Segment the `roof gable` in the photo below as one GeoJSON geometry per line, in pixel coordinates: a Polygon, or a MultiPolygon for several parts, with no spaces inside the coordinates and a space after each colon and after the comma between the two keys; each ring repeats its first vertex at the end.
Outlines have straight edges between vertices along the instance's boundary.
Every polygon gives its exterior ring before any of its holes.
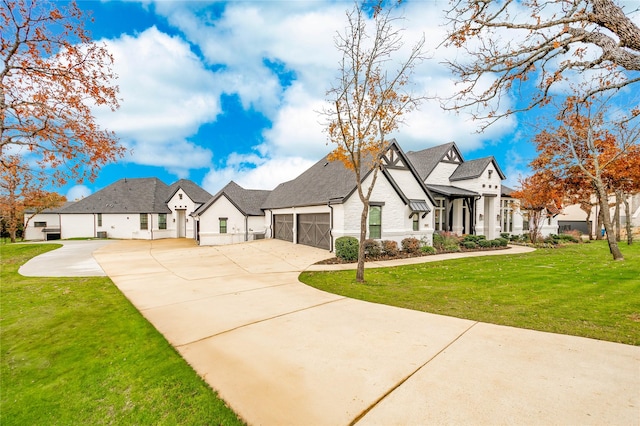
{"type": "Polygon", "coordinates": [[[423,182],[431,174],[440,162],[443,162],[455,164],[460,164],[464,162],[464,160],[455,142],[452,142],[440,145],[415,152],[409,152],[406,154],[418,173],[423,182]]]}
{"type": "Polygon", "coordinates": [[[205,211],[221,197],[224,196],[245,216],[260,216],[264,215],[262,208],[263,203],[264,203],[271,191],[267,190],[252,190],[243,188],[231,180],[229,183],[193,213],[194,217],[200,215],[205,211]]]}
{"type": "Polygon", "coordinates": [[[208,192],[190,180],[186,179],[182,179],[172,184],[169,188],[169,195],[165,202],[167,202],[177,193],[179,189],[182,189],[189,198],[196,203],[203,204],[211,199],[212,195],[208,192]]]}
{"type": "MultiPolygon", "coordinates": [[[[332,201],[342,202],[351,196],[356,191],[356,186],[354,172],[346,167],[341,161],[329,161],[327,155],[295,179],[281,184],[273,190],[262,207],[266,209],[296,207],[327,204],[332,201]]],[[[382,156],[382,174],[388,179],[399,196],[408,204],[408,199],[389,174],[385,172],[385,168],[408,169],[422,187],[429,198],[433,202],[431,195],[412,164],[395,139],[390,142],[388,149],[382,156]]],[[[364,181],[373,168],[363,169],[361,175],[364,181]]],[[[362,164],[369,164],[366,160],[362,164]]]]}
{"type": "Polygon", "coordinates": [[[501,179],[505,179],[505,175],[503,174],[494,157],[490,155],[490,157],[467,161],[459,165],[449,178],[450,181],[454,181],[472,179],[480,177],[489,165],[493,163],[494,166],[501,179]]]}
{"type": "Polygon", "coordinates": [[[169,187],[157,178],[138,178],[130,179],[124,178],[83,199],[61,209],[59,213],[171,213],[165,202],[168,194],[169,187]]]}

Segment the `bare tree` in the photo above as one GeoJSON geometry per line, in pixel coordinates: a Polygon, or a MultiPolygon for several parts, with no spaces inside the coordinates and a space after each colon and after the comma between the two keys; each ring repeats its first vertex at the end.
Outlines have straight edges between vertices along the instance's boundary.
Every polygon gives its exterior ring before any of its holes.
{"type": "Polygon", "coordinates": [[[483,120],[482,130],[502,117],[548,103],[553,88],[568,80],[577,73],[593,72],[597,83],[581,94],[583,100],[601,92],[616,90],[640,81],[640,29],[614,0],[453,0],[447,14],[450,26],[446,43],[465,50],[466,55],[459,55],[457,60],[447,63],[459,80],[462,87],[453,97],[443,101],[443,108],[450,109],[472,108],[474,117],[483,120]],[[535,86],[537,90],[520,98],[521,104],[511,109],[501,108],[501,98],[515,90],[525,88],[529,90],[535,86]]]}
{"type": "Polygon", "coordinates": [[[380,2],[372,11],[371,17],[357,1],[352,10],[347,13],[347,26],[344,33],[339,33],[335,39],[336,47],[342,56],[339,66],[339,76],[335,85],[328,90],[327,95],[331,107],[322,111],[326,118],[329,139],[338,146],[330,155],[332,161],[340,161],[348,168],[353,170],[358,195],[363,206],[360,227],[360,244],[356,277],[357,282],[364,282],[364,242],[366,238],[370,199],[381,164],[381,156],[390,144],[386,137],[402,123],[402,115],[414,109],[422,98],[412,95],[410,88],[410,78],[415,64],[423,59],[424,37],[413,46],[407,58],[400,62],[393,61],[393,57],[403,47],[401,30],[392,26],[399,18],[392,16],[393,8],[383,9],[380,2]],[[390,70],[395,64],[398,69],[390,70]],[[367,187],[363,181],[368,178],[367,187]]]}

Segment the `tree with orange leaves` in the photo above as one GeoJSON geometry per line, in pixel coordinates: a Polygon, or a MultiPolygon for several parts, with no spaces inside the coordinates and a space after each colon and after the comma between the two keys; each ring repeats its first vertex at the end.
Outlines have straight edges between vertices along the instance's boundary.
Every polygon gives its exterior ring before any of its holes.
{"type": "Polygon", "coordinates": [[[115,110],[118,106],[118,87],[112,83],[116,76],[111,68],[113,59],[105,47],[92,42],[84,26],[84,15],[74,2],[61,4],[40,0],[0,0],[0,55],[2,63],[0,69],[0,165],[5,173],[29,171],[31,181],[37,179],[50,185],[63,184],[70,180],[93,179],[102,166],[122,156],[125,151],[113,133],[103,129],[95,122],[90,108],[104,106],[115,110]]]}
{"type": "Polygon", "coordinates": [[[640,165],[637,153],[640,136],[640,118],[636,115],[629,120],[613,121],[608,120],[608,97],[600,97],[596,100],[584,102],[569,97],[557,119],[557,125],[551,126],[537,135],[534,141],[539,156],[531,163],[534,170],[554,173],[559,182],[580,181],[581,176],[587,180],[595,192],[603,218],[603,222],[611,254],[616,261],[624,258],[618,246],[609,212],[609,196],[619,188],[623,182],[632,182],[637,187],[637,171],[640,165]]]}
{"type": "Polygon", "coordinates": [[[390,144],[386,137],[401,124],[403,115],[416,107],[421,98],[414,96],[408,87],[415,63],[423,59],[424,37],[412,48],[408,56],[394,72],[390,70],[392,56],[402,48],[402,32],[391,25],[399,18],[392,17],[392,8],[384,10],[379,2],[370,18],[359,3],[355,2],[354,8],[347,14],[348,25],[344,33],[336,36],[336,47],[342,55],[337,83],[326,93],[331,107],[322,111],[327,119],[327,130],[330,141],[338,145],[328,158],[333,161],[340,161],[349,169],[353,171],[358,194],[363,206],[360,227],[360,241],[356,282],[364,282],[364,242],[366,238],[370,199],[381,165],[381,157],[390,144]],[[373,25],[373,31],[369,32],[367,25],[373,25]],[[369,179],[367,188],[364,184],[365,177],[369,179]]]}
{"type": "Polygon", "coordinates": [[[451,7],[447,12],[449,28],[446,44],[464,50],[464,55],[458,55],[459,59],[449,62],[450,68],[459,79],[461,89],[450,98],[443,101],[443,106],[448,109],[459,109],[475,107],[474,118],[482,119],[484,128],[505,116],[547,104],[560,86],[575,80],[577,74],[589,73],[589,80],[596,82],[580,95],[583,100],[602,92],[624,94],[619,89],[640,82],[640,28],[629,14],[638,10],[625,10],[625,6],[632,7],[630,2],[609,0],[450,0],[451,7]],[[523,88],[527,93],[519,98],[523,102],[510,109],[502,108],[504,96],[523,88]]]}
{"type": "Polygon", "coordinates": [[[543,224],[546,219],[553,216],[554,212],[560,209],[562,204],[563,196],[561,188],[557,185],[558,181],[552,174],[546,171],[540,171],[526,178],[520,180],[520,189],[512,192],[511,196],[517,199],[520,205],[520,210],[529,212],[529,235],[531,243],[536,243],[541,236],[541,229],[543,224]]]}

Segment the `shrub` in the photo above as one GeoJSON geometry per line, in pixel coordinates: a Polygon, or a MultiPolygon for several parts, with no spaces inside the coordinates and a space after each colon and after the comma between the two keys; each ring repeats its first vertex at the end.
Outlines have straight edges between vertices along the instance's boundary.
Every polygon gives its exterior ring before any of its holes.
{"type": "Polygon", "coordinates": [[[434,233],[433,236],[433,247],[437,249],[438,250],[442,250],[444,246],[444,237],[439,233],[434,233]]]}
{"type": "Polygon", "coordinates": [[[391,256],[396,256],[398,253],[398,245],[396,241],[390,240],[386,240],[382,241],[382,250],[386,255],[391,256]]]}
{"type": "Polygon", "coordinates": [[[476,242],[472,241],[463,241],[461,244],[464,248],[469,249],[475,249],[479,246],[478,245],[476,242]]]}
{"type": "Polygon", "coordinates": [[[468,234],[463,237],[462,242],[468,241],[473,242],[477,244],[479,242],[478,241],[486,239],[487,238],[483,235],[476,235],[468,234]]]}
{"type": "Polygon", "coordinates": [[[507,246],[509,242],[508,239],[504,238],[498,238],[494,241],[497,241],[499,243],[498,246],[505,247],[507,246]]]}
{"type": "Polygon", "coordinates": [[[567,233],[563,233],[558,236],[561,241],[565,242],[578,243],[580,242],[580,238],[579,233],[577,236],[572,234],[567,233]]]}
{"type": "Polygon", "coordinates": [[[336,253],[336,257],[337,257],[345,261],[352,261],[357,260],[358,256],[358,252],[359,246],[358,240],[354,237],[347,236],[343,236],[336,239],[335,246],[336,253]]]}
{"type": "Polygon", "coordinates": [[[458,243],[454,243],[456,244],[448,244],[444,246],[444,251],[449,252],[458,252],[460,251],[460,247],[458,243]]]}
{"type": "Polygon", "coordinates": [[[492,247],[500,247],[502,244],[500,240],[500,239],[489,240],[491,248],[492,247]]]}
{"type": "Polygon", "coordinates": [[[424,245],[420,247],[420,251],[423,253],[430,254],[434,254],[436,253],[436,249],[435,248],[431,246],[424,245]]]}
{"type": "Polygon", "coordinates": [[[450,232],[439,232],[434,234],[433,239],[434,242],[433,245],[438,251],[453,251],[449,248],[457,245],[459,252],[459,247],[460,239],[454,234],[450,232]]]}
{"type": "Polygon", "coordinates": [[[511,236],[510,234],[510,241],[515,242],[517,242],[521,240],[521,236],[519,235],[512,234],[511,236]]]}
{"type": "Polygon", "coordinates": [[[509,240],[510,236],[510,234],[508,233],[502,233],[500,234],[501,238],[508,240],[509,240]]]}
{"type": "Polygon", "coordinates": [[[491,247],[491,241],[484,239],[480,240],[479,239],[478,244],[479,246],[485,248],[491,247]]]}
{"type": "Polygon", "coordinates": [[[408,253],[417,253],[420,249],[420,241],[415,238],[409,237],[411,238],[406,238],[401,241],[402,250],[408,253]]]}
{"type": "Polygon", "coordinates": [[[374,258],[380,256],[382,253],[382,249],[379,241],[377,241],[372,239],[368,239],[363,242],[365,253],[365,257],[370,257],[374,258]]]}

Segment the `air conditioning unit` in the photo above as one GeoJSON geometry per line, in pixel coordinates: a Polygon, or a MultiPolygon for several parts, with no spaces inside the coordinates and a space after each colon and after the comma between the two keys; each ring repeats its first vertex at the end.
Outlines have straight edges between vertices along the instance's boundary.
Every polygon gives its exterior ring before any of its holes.
{"type": "Polygon", "coordinates": [[[106,239],[107,237],[107,232],[105,231],[100,231],[98,232],[97,233],[97,238],[106,239]]]}

